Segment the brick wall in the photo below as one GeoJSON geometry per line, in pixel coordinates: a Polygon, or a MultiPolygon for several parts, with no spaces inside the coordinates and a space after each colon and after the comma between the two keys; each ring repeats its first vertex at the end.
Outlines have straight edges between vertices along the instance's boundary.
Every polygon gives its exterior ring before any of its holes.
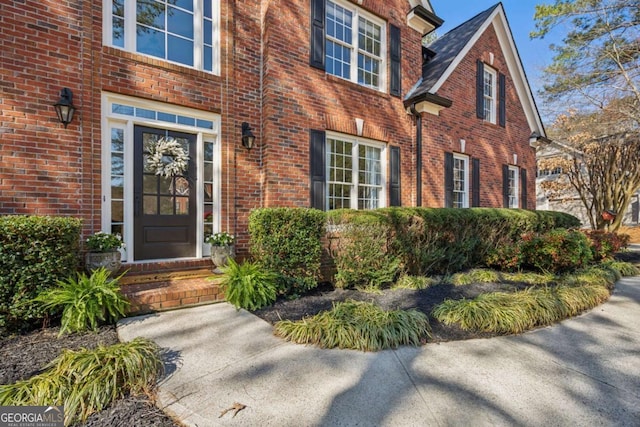
{"type": "MultiPolygon", "coordinates": [[[[364,119],[364,136],[403,147],[403,172],[409,177],[412,161],[411,154],[415,132],[413,120],[405,111],[401,98],[388,95],[388,78],[386,93],[366,88],[330,75],[309,65],[309,49],[310,1],[276,0],[270,2],[266,16],[264,102],[264,137],[266,144],[264,153],[265,181],[265,205],[270,206],[310,206],[309,159],[309,129],[330,130],[355,135],[355,118],[364,119]]],[[[406,27],[406,15],[410,4],[404,0],[388,1],[364,1],[362,7],[400,27],[403,47],[402,56],[403,89],[405,93],[419,77],[421,68],[420,34],[406,27]]],[[[403,202],[408,205],[414,199],[409,182],[403,182],[403,202]]]]}
{"type": "Polygon", "coordinates": [[[427,114],[424,115],[423,145],[424,149],[423,170],[423,201],[426,206],[444,207],[444,152],[461,152],[460,139],[464,139],[466,143],[465,155],[480,159],[480,206],[485,207],[502,207],[502,164],[513,164],[513,154],[517,154],[517,166],[527,170],[527,205],[529,209],[535,208],[535,151],[529,144],[530,129],[523,109],[505,61],[495,32],[491,25],[470,50],[439,91],[438,94],[453,101],[453,105],[449,108],[441,111],[439,117],[427,114]],[[490,60],[490,53],[494,54],[493,68],[506,75],[506,128],[476,118],[475,106],[476,60],[479,59],[488,64],[490,60]]]}
{"type": "Polygon", "coordinates": [[[85,83],[82,71],[82,17],[84,5],[82,1],[44,1],[26,1],[2,2],[0,17],[0,39],[2,43],[2,57],[0,65],[0,214],[85,215],[91,211],[85,202],[91,192],[91,186],[86,183],[83,175],[86,169],[82,143],[84,131],[82,126],[83,112],[79,113],[66,130],[58,121],[53,106],[59,99],[60,90],[65,86],[73,90],[75,106],[81,107],[85,102],[83,90],[85,83]]]}

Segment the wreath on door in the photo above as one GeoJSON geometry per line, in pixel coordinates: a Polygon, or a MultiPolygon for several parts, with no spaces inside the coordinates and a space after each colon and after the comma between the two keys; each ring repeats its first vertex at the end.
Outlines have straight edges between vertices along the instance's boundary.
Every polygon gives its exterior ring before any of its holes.
{"type": "Polygon", "coordinates": [[[189,156],[180,143],[174,137],[163,137],[154,142],[149,144],[147,148],[149,155],[147,165],[156,175],[164,177],[173,177],[183,175],[188,168],[189,156]]]}

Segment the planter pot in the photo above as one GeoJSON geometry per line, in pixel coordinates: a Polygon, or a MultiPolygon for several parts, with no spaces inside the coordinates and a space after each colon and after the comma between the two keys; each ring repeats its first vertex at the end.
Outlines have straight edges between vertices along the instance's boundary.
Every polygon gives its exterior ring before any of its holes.
{"type": "Polygon", "coordinates": [[[85,268],[90,273],[102,267],[108,270],[113,276],[121,267],[121,253],[118,251],[113,251],[111,252],[87,252],[85,256],[85,268]]]}
{"type": "Polygon", "coordinates": [[[217,246],[211,245],[211,260],[215,267],[214,272],[221,273],[220,267],[226,266],[228,258],[235,258],[235,246],[233,245],[217,246]]]}

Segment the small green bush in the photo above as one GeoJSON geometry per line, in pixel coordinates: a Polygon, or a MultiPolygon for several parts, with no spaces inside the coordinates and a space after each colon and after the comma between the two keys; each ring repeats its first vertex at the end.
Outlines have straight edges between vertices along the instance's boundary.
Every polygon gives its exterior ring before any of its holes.
{"type": "Polygon", "coordinates": [[[0,221],[0,329],[5,329],[11,332],[29,329],[40,323],[46,315],[41,306],[34,303],[33,299],[43,291],[56,285],[57,281],[73,275],[77,269],[80,240],[81,220],[74,218],[69,218],[38,216],[1,216],[0,221]]]}
{"type": "Polygon", "coordinates": [[[366,214],[358,215],[357,219],[340,224],[339,229],[336,249],[333,253],[337,272],[334,278],[336,288],[354,288],[379,289],[393,283],[399,275],[400,269],[400,261],[389,249],[390,238],[388,225],[381,221],[374,210],[366,214]]]}
{"type": "Polygon", "coordinates": [[[512,272],[520,270],[523,260],[522,242],[520,240],[515,242],[506,242],[501,246],[492,249],[488,253],[485,259],[485,263],[489,267],[495,268],[501,271],[512,272]]]}
{"type": "Polygon", "coordinates": [[[226,301],[234,305],[236,309],[243,308],[247,310],[255,310],[273,304],[276,300],[276,283],[278,276],[274,273],[264,269],[261,265],[253,262],[246,261],[239,265],[235,260],[229,258],[227,266],[221,268],[223,276],[220,286],[224,293],[226,301]]]}
{"type": "Polygon", "coordinates": [[[302,208],[261,208],[251,212],[249,220],[250,250],[254,259],[266,269],[281,274],[278,283],[278,293],[282,295],[296,295],[317,287],[320,270],[322,250],[322,238],[325,233],[325,214],[321,210],[302,208]]]}
{"type": "Polygon", "coordinates": [[[104,268],[100,268],[88,276],[84,273],[78,273],[75,278],[71,277],[63,281],[58,281],[58,286],[44,291],[33,300],[45,310],[53,314],[62,310],[60,336],[66,332],[80,332],[88,330],[96,331],[101,322],[113,323],[125,316],[129,303],[120,290],[118,282],[122,275],[116,278],[110,278],[110,272],[104,268]]]}
{"type": "Polygon", "coordinates": [[[630,240],[630,236],[626,234],[619,234],[602,230],[589,230],[585,231],[591,242],[591,247],[594,261],[598,261],[611,258],[614,254],[627,247],[630,240]]]}
{"type": "Polygon", "coordinates": [[[576,269],[584,267],[589,264],[593,256],[591,251],[590,242],[584,233],[578,230],[557,229],[541,234],[524,236],[522,249],[523,255],[523,263],[526,267],[545,272],[562,272],[576,269]]]}
{"type": "Polygon", "coordinates": [[[89,415],[104,409],[117,399],[127,396],[145,393],[150,395],[158,376],[162,370],[162,363],[158,353],[158,346],[151,341],[141,338],[137,338],[127,343],[121,343],[106,347],[102,346],[92,350],[83,349],[78,351],[66,350],[50,364],[44,372],[28,379],[7,385],[0,385],[0,406],[33,406],[65,405],[65,425],[85,421],[89,415]]]}
{"type": "Polygon", "coordinates": [[[376,351],[406,345],[418,346],[430,337],[430,328],[427,316],[423,313],[415,310],[405,311],[400,310],[386,311],[372,303],[351,301],[334,304],[333,309],[296,322],[285,320],[275,324],[275,334],[287,340],[302,344],[313,344],[325,348],[342,348],[366,351],[376,351]]]}

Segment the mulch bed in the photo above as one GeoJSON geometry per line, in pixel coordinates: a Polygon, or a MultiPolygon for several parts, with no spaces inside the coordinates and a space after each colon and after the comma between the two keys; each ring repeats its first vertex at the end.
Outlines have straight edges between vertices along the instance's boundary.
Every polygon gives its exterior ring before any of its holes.
{"type": "MultiPolygon", "coordinates": [[[[313,315],[321,311],[331,309],[334,303],[347,300],[372,301],[385,309],[416,309],[429,315],[434,307],[446,299],[472,298],[482,293],[498,291],[511,291],[523,288],[522,284],[477,284],[455,287],[451,285],[436,285],[420,291],[401,289],[373,293],[350,290],[335,289],[325,284],[320,286],[308,295],[294,300],[280,299],[274,305],[254,312],[258,316],[272,324],[282,319],[298,320],[306,316],[313,315]]],[[[27,378],[38,373],[64,349],[93,348],[100,344],[109,345],[119,342],[115,328],[104,326],[96,333],[72,334],[58,337],[58,327],[52,327],[13,337],[0,337],[0,384],[6,384],[27,378]]],[[[123,425],[141,427],[180,427],[179,423],[173,420],[156,407],[147,396],[130,396],[114,403],[110,408],[92,415],[82,426],[89,427],[107,427],[123,425]]],[[[488,338],[496,334],[465,331],[456,326],[447,326],[430,317],[432,336],[429,342],[440,342],[478,338],[488,338]]],[[[627,252],[616,255],[619,260],[640,264],[640,252],[627,252]]]]}

